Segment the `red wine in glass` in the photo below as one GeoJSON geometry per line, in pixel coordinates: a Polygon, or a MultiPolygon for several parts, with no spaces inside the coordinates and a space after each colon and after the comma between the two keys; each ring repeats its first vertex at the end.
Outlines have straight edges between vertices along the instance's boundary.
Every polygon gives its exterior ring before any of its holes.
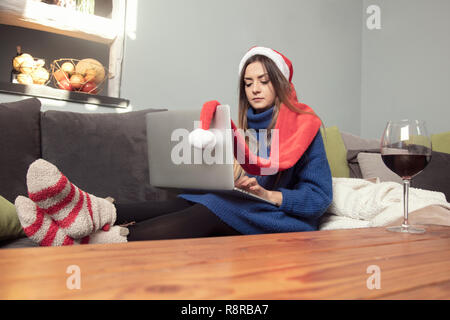
{"type": "Polygon", "coordinates": [[[399,176],[403,179],[410,179],[414,176],[422,171],[427,165],[431,161],[431,156],[420,154],[385,154],[381,156],[384,163],[388,168],[399,176]]]}
{"type": "Polygon", "coordinates": [[[427,132],[426,126],[424,121],[416,120],[403,120],[399,121],[389,121],[384,131],[381,143],[381,154],[383,162],[389,169],[402,178],[403,182],[403,196],[404,220],[401,226],[387,227],[387,231],[410,233],[425,233],[424,229],[409,225],[408,220],[408,204],[410,180],[424,169],[431,160],[431,140],[427,132]]]}

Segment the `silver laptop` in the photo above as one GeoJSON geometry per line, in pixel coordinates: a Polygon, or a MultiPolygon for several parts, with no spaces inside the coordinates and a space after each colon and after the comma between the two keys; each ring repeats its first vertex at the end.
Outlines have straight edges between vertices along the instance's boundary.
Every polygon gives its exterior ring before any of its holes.
{"type": "Polygon", "coordinates": [[[257,201],[261,201],[275,205],[277,204],[234,186],[233,159],[234,159],[230,109],[228,105],[219,105],[210,127],[216,138],[216,147],[202,150],[190,146],[188,136],[191,131],[199,127],[199,110],[171,110],[146,114],[149,168],[151,185],[157,187],[182,189],[188,192],[211,192],[224,193],[243,198],[257,201]]]}

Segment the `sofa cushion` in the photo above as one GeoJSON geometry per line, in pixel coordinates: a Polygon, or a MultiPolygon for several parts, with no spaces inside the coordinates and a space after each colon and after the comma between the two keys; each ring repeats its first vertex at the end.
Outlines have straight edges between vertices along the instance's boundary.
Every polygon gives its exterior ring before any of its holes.
{"type": "Polygon", "coordinates": [[[363,178],[363,177],[358,160],[358,154],[362,152],[369,153],[380,153],[380,149],[378,148],[376,149],[366,149],[348,150],[347,153],[347,162],[349,167],[350,173],[350,178],[363,178]]]}
{"type": "Polygon", "coordinates": [[[14,239],[25,236],[25,234],[18,218],[14,204],[13,204],[1,196],[0,197],[0,241],[14,239]]]}
{"type": "Polygon", "coordinates": [[[325,149],[328,161],[330,166],[331,172],[333,177],[349,177],[349,169],[346,158],[347,151],[344,144],[340,134],[339,129],[335,126],[325,128],[325,135],[323,130],[321,128],[321,133],[323,138],[325,149]]]}
{"type": "Polygon", "coordinates": [[[29,166],[33,161],[41,157],[40,130],[40,112],[41,104],[38,99],[32,98],[14,102],[0,104],[0,194],[9,201],[13,202],[18,195],[27,195],[26,180],[26,173],[29,166]]]}
{"type": "Polygon", "coordinates": [[[445,194],[447,202],[450,202],[450,154],[446,153],[439,152],[433,151],[431,160],[424,170],[412,179],[411,184],[412,187],[435,191],[443,192],[445,194]]]}
{"type": "Polygon", "coordinates": [[[164,200],[167,196],[167,192],[152,187],[149,182],[148,162],[145,113],[163,110],[149,109],[124,113],[115,113],[91,114],[56,111],[47,111],[42,113],[41,121],[42,139],[42,157],[55,165],[76,185],[85,191],[100,197],[110,196],[122,203],[150,200],[164,200]]]}
{"type": "Polygon", "coordinates": [[[380,147],[380,140],[376,139],[368,139],[362,138],[356,135],[343,131],[341,131],[341,136],[345,146],[347,150],[358,150],[362,149],[366,150],[373,149],[379,149],[380,147]]]}
{"type": "Polygon", "coordinates": [[[446,132],[431,135],[432,143],[432,149],[435,151],[445,153],[449,153],[450,155],[450,131],[446,132]]]}

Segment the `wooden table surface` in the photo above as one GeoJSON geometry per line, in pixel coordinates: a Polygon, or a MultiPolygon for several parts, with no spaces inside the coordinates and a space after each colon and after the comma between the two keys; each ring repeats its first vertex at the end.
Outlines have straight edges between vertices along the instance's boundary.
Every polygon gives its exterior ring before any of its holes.
{"type": "Polygon", "coordinates": [[[376,228],[209,238],[137,242],[109,245],[86,245],[70,247],[50,247],[0,250],[0,299],[213,299],[273,300],[278,299],[450,299],[450,227],[436,226],[426,226],[427,233],[420,235],[391,233],[382,228],[376,228]],[[77,275],[81,289],[68,289],[67,281],[77,275]],[[79,273],[66,273],[71,265],[79,266],[79,273]],[[378,277],[380,287],[369,289],[368,284],[377,284],[374,277],[378,277]]]}

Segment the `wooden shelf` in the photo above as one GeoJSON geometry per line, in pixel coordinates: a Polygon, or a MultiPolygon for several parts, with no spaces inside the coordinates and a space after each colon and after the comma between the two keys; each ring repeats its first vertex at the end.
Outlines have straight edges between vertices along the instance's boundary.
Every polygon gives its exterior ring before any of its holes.
{"type": "Polygon", "coordinates": [[[84,13],[62,7],[47,4],[31,0],[0,0],[0,24],[10,25],[64,35],[105,44],[109,45],[109,71],[108,94],[113,97],[120,97],[121,68],[123,57],[123,52],[125,25],[125,20],[126,2],[122,0],[112,0],[112,15],[111,19],[84,13]]]}
{"type": "Polygon", "coordinates": [[[89,94],[81,92],[75,92],[58,89],[43,85],[28,85],[0,82],[0,93],[4,93],[17,95],[60,100],[71,102],[83,103],[96,105],[117,108],[127,108],[129,105],[129,100],[120,98],[105,96],[89,94]]]}
{"type": "Polygon", "coordinates": [[[112,44],[121,31],[120,27],[114,20],[98,16],[88,14],[57,6],[31,0],[2,0],[0,3],[0,24],[10,25],[54,33],[96,42],[108,44],[112,44]]]}

